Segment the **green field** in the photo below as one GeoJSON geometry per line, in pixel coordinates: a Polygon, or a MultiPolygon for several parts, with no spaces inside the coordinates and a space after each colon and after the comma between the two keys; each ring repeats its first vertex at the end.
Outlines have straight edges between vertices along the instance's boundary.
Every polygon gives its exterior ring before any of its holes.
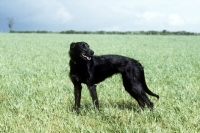
{"type": "Polygon", "coordinates": [[[46,132],[50,133],[61,132],[83,132],[132,133],[180,133],[195,133],[200,132],[200,72],[200,36],[176,36],[114,35],[72,35],[50,34],[1,34],[0,35],[0,132],[46,132]],[[137,102],[126,93],[122,85],[120,76],[118,75],[112,77],[99,84],[97,88],[101,110],[100,112],[94,109],[92,103],[89,93],[84,85],[81,102],[82,106],[78,113],[73,111],[74,98],[73,93],[73,86],[68,76],[69,70],[69,58],[68,53],[70,42],[84,41],[89,43],[90,47],[94,50],[96,55],[107,54],[118,54],[130,57],[139,60],[144,67],[147,84],[151,90],[160,96],[159,100],[149,96],[155,106],[154,111],[149,111],[149,109],[141,110],[137,102]]]}

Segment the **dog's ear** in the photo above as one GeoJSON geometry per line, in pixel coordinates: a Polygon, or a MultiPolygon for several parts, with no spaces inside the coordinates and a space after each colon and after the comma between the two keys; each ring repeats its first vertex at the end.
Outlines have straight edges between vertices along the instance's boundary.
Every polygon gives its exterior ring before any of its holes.
{"type": "Polygon", "coordinates": [[[76,43],[72,42],[70,45],[70,49],[74,48],[76,43]]]}

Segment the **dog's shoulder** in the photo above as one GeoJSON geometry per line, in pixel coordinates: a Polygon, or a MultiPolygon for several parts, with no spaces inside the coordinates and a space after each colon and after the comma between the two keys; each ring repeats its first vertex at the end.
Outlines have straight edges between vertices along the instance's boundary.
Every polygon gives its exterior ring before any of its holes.
{"type": "Polygon", "coordinates": [[[87,64],[73,61],[74,60],[70,60],[69,64],[70,66],[69,76],[71,79],[73,81],[85,83],[89,76],[88,69],[88,68],[87,64]]]}

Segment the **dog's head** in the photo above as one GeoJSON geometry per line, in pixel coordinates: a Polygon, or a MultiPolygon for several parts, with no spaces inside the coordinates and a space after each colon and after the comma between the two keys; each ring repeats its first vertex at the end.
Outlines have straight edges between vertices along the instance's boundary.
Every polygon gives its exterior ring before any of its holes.
{"type": "Polygon", "coordinates": [[[70,48],[69,55],[71,58],[71,59],[75,61],[84,60],[88,61],[91,60],[92,57],[94,53],[89,47],[89,45],[85,42],[78,42],[74,43],[75,42],[71,43],[70,48]]]}

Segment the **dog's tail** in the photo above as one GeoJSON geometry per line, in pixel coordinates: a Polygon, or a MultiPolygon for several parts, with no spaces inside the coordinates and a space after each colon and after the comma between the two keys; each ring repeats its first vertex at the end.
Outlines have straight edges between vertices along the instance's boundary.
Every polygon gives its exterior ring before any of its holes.
{"type": "Polygon", "coordinates": [[[158,99],[159,99],[159,95],[158,95],[154,93],[150,90],[149,89],[147,86],[145,79],[144,72],[145,71],[142,71],[143,75],[142,73],[143,77],[142,75],[143,81],[143,87],[146,93],[157,98],[158,99]]]}
{"type": "Polygon", "coordinates": [[[148,87],[145,85],[144,88],[145,92],[150,95],[156,97],[158,99],[159,99],[159,95],[156,94],[150,91],[148,87]]]}

